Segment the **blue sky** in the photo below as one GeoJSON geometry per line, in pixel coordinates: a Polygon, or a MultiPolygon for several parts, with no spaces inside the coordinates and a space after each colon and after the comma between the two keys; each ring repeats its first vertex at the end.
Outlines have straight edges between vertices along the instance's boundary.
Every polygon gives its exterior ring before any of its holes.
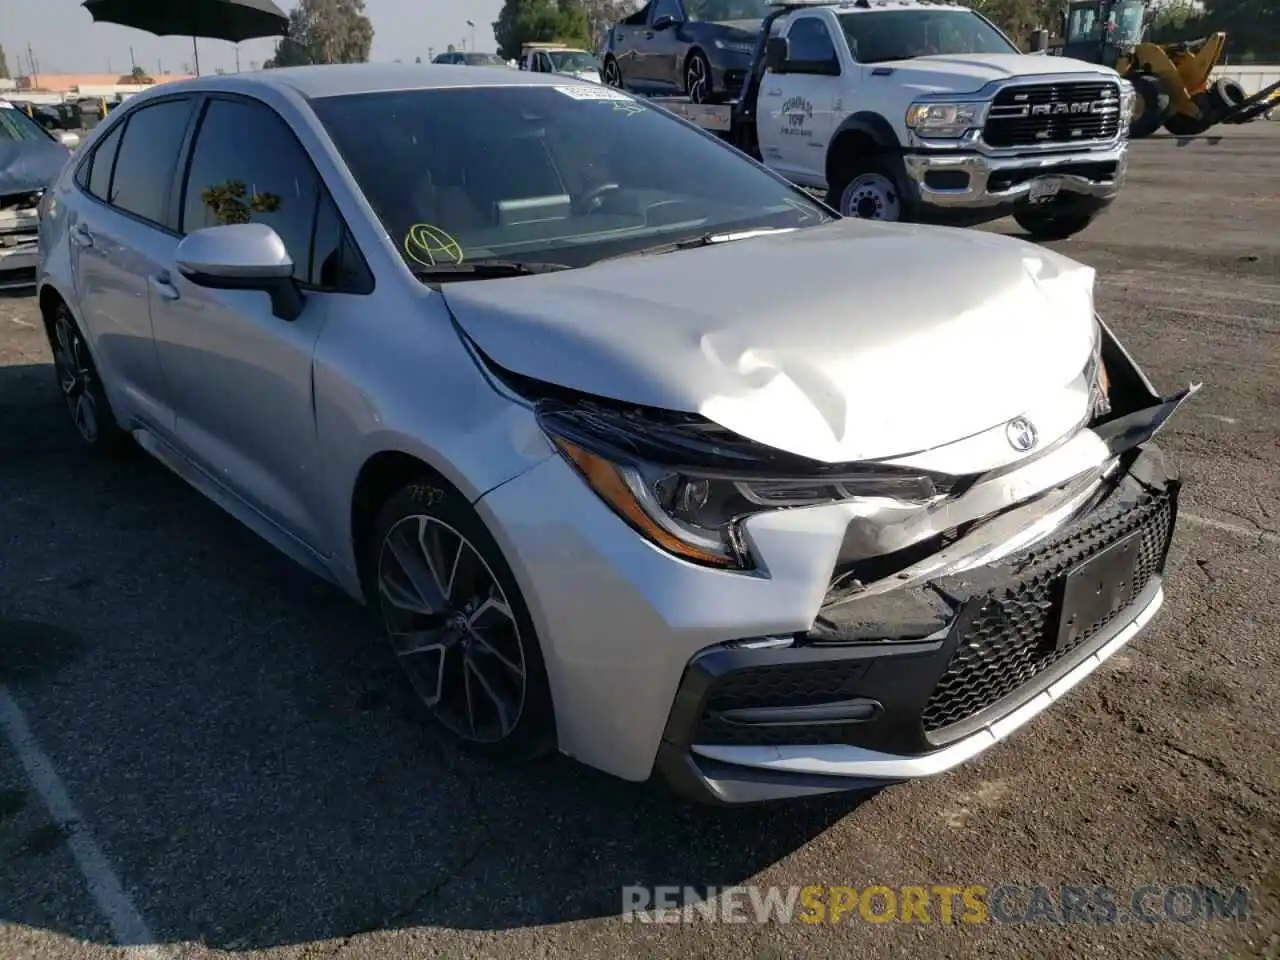
{"type": "MultiPolygon", "coordinates": [[[[79,0],[0,0],[0,43],[4,48],[11,74],[29,73],[27,49],[30,45],[41,72],[130,72],[130,47],[138,64],[153,72],[162,64],[165,71],[181,72],[193,61],[190,38],[162,38],[140,31],[94,22],[79,0]]],[[[471,45],[471,29],[465,25],[468,18],[476,23],[475,44],[481,50],[495,49],[491,25],[496,18],[503,0],[366,0],[366,11],[375,29],[371,60],[427,58],[428,50],[443,51],[449,43],[471,45]]],[[[210,72],[219,67],[231,72],[235,65],[235,45],[204,39],[199,43],[201,71],[210,72]]],[[[239,45],[242,70],[269,57],[274,49],[273,40],[254,40],[239,45]]],[[[296,0],[275,0],[287,12],[296,0]]]]}

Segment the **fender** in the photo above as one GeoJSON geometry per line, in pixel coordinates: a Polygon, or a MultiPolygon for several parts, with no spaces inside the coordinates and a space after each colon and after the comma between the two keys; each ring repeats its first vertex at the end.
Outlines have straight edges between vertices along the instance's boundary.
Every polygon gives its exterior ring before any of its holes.
{"type": "Polygon", "coordinates": [[[870,111],[860,111],[845,118],[833,133],[831,143],[835,144],[845,133],[853,132],[864,134],[873,140],[881,152],[895,152],[901,150],[901,143],[892,125],[880,114],[870,111]]]}

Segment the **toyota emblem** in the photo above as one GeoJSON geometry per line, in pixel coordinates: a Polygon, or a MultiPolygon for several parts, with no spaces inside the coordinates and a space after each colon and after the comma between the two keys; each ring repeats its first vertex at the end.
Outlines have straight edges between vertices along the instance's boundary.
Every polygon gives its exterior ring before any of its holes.
{"type": "Polygon", "coordinates": [[[1035,426],[1027,419],[1023,417],[1018,417],[1008,423],[1006,427],[1006,435],[1011,447],[1017,451],[1025,453],[1033,449],[1037,443],[1038,435],[1035,426]]]}

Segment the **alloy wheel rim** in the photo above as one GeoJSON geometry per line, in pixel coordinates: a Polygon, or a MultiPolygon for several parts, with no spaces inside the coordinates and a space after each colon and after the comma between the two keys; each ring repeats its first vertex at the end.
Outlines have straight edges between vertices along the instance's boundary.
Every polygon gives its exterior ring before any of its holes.
{"type": "Polygon", "coordinates": [[[690,99],[693,103],[704,103],[706,99],[706,74],[702,59],[696,56],[690,59],[687,69],[686,85],[690,99]]]}
{"type": "Polygon", "coordinates": [[[901,214],[901,203],[897,188],[888,178],[880,174],[863,174],[854,179],[845,189],[841,198],[840,212],[846,217],[889,221],[899,221],[901,214]]]}
{"type": "Polygon", "coordinates": [[[504,592],[487,563],[466,537],[440,519],[414,514],[397,522],[385,535],[379,554],[378,585],[384,624],[396,657],[421,699],[440,722],[459,737],[477,743],[496,743],[508,737],[518,724],[524,708],[526,689],[526,663],[520,630],[504,592]]]}
{"type": "Polygon", "coordinates": [[[79,333],[65,315],[60,315],[55,322],[54,362],[61,389],[75,426],[82,439],[92,444],[98,437],[98,409],[92,388],[93,376],[88,363],[87,350],[79,333]]]}
{"type": "Polygon", "coordinates": [[[622,87],[619,68],[615,61],[609,60],[605,66],[605,79],[606,85],[618,88],[622,87]]]}

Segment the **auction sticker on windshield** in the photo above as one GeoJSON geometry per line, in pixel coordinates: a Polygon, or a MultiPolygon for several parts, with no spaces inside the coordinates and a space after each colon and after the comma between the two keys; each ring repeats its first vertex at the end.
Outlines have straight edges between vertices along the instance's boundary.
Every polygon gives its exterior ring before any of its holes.
{"type": "Polygon", "coordinates": [[[554,88],[559,92],[574,99],[580,100],[603,101],[634,101],[633,96],[611,87],[583,84],[570,86],[558,86],[554,88]]]}

